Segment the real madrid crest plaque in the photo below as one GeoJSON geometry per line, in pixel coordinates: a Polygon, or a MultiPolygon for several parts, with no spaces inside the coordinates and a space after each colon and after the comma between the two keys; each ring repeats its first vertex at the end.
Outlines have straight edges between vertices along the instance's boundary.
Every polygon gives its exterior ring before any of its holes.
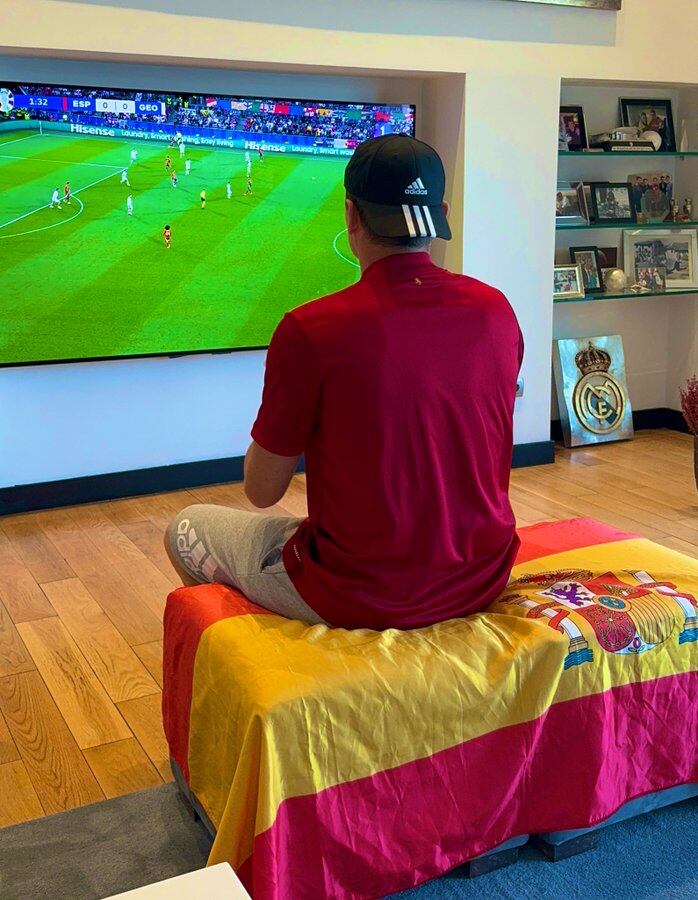
{"type": "Polygon", "coordinates": [[[567,447],[627,439],[633,436],[632,411],[627,389],[622,341],[619,335],[578,339],[562,339],[554,342],[553,364],[564,442],[567,447]]]}

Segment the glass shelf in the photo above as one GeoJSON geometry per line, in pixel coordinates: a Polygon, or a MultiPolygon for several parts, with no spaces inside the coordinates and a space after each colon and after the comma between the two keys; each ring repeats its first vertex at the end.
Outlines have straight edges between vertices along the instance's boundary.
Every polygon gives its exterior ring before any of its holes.
{"type": "Polygon", "coordinates": [[[681,151],[668,152],[662,151],[641,151],[626,150],[622,151],[603,151],[599,152],[561,151],[558,152],[559,157],[566,158],[581,158],[594,159],[610,157],[654,157],[677,158],[694,158],[698,157],[698,150],[681,152],[681,151]]]}
{"type": "Polygon", "coordinates": [[[630,222],[621,224],[605,222],[596,222],[580,224],[568,224],[561,222],[556,222],[556,231],[579,230],[607,229],[611,228],[635,231],[638,230],[671,229],[698,228],[698,221],[694,221],[677,222],[641,223],[630,222]]]}
{"type": "Polygon", "coordinates": [[[632,299],[640,299],[673,296],[683,296],[698,295],[698,288],[690,288],[688,289],[673,289],[656,293],[651,292],[645,293],[635,293],[631,292],[616,294],[610,294],[604,293],[589,295],[582,298],[555,299],[553,304],[581,303],[595,301],[606,301],[632,299]]]}

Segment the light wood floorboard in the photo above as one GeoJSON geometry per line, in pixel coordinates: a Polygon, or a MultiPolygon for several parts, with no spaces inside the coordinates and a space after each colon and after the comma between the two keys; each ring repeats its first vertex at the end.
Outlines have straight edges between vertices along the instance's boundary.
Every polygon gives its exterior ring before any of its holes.
{"type": "Polygon", "coordinates": [[[82,651],[92,669],[112,700],[117,701],[132,699],[152,693],[157,693],[159,688],[138,657],[87,590],[77,578],[49,583],[44,588],[54,608],[73,639],[82,651]]]}
{"type": "Polygon", "coordinates": [[[79,747],[83,749],[130,737],[130,732],[82,653],[59,618],[55,617],[20,624],[18,627],[42,678],[49,690],[79,747]]]}
{"type": "Polygon", "coordinates": [[[24,763],[20,759],[0,765],[0,796],[2,800],[0,804],[0,827],[5,827],[43,816],[43,808],[37,796],[24,763]]]}
{"type": "Polygon", "coordinates": [[[84,751],[86,759],[106,796],[113,797],[163,784],[162,779],[134,737],[112,743],[87,749],[84,751]]]}
{"type": "Polygon", "coordinates": [[[5,718],[44,810],[48,815],[103,799],[104,795],[97,783],[48,689],[38,672],[29,672],[0,679],[0,710],[5,718]]]}
{"type": "MultiPolygon", "coordinates": [[[[162,614],[167,594],[178,582],[162,545],[163,533],[173,515],[191,503],[217,503],[252,510],[240,484],[224,484],[0,518],[0,798],[0,826],[153,786],[171,778],[161,720],[162,656],[162,614]]],[[[693,445],[691,437],[670,431],[640,432],[633,441],[571,451],[558,448],[555,464],[512,471],[510,496],[519,527],[547,520],[588,516],[644,536],[683,554],[698,555],[698,497],[693,480],[693,445]]],[[[281,515],[306,516],[305,476],[298,475],[283,500],[269,511],[281,515]]]]}

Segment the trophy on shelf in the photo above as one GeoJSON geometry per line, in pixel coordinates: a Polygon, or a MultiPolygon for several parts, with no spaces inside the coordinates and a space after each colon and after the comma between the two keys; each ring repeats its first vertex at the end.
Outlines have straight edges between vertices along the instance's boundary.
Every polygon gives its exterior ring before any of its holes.
{"type": "Polygon", "coordinates": [[[683,208],[684,220],[689,221],[693,221],[693,202],[692,198],[686,198],[684,201],[683,208]]]}
{"type": "Polygon", "coordinates": [[[592,135],[589,141],[590,148],[611,152],[625,151],[652,152],[658,150],[661,145],[661,137],[654,131],[643,131],[639,128],[634,126],[617,126],[607,131],[592,135]]]}
{"type": "Polygon", "coordinates": [[[607,293],[612,294],[621,294],[626,290],[628,281],[626,273],[622,269],[616,268],[612,268],[604,273],[604,288],[607,293]]]}

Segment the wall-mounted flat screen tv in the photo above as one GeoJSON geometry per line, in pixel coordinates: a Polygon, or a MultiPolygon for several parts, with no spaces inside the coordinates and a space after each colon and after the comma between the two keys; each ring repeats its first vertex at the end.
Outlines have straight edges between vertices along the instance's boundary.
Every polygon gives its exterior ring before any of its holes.
{"type": "Polygon", "coordinates": [[[343,223],[343,169],[355,146],[366,138],[395,132],[414,134],[414,106],[214,95],[26,83],[0,83],[0,365],[257,348],[265,346],[286,310],[356,281],[359,271],[349,249],[343,223]]]}

